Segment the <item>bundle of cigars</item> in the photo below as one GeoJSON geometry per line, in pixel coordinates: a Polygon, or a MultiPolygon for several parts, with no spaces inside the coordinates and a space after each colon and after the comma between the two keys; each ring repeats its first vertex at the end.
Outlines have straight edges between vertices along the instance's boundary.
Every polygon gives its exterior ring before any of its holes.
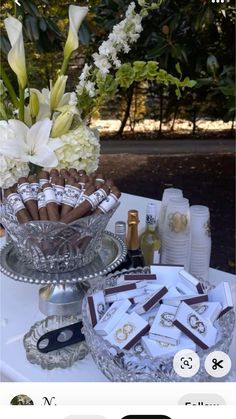
{"type": "Polygon", "coordinates": [[[53,169],[49,172],[43,169],[38,175],[30,175],[27,177],[22,177],[18,179],[18,184],[4,191],[4,196],[13,209],[19,223],[25,223],[31,221],[59,221],[68,224],[88,215],[106,213],[117,207],[121,193],[114,183],[112,179],[105,179],[103,175],[98,173],[93,173],[88,176],[84,170],[72,169],[53,169]]]}

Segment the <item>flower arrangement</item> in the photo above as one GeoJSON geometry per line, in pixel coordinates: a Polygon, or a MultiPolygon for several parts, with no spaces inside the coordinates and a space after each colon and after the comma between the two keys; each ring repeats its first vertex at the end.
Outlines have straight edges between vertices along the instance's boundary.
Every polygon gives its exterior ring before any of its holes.
{"type": "Polygon", "coordinates": [[[100,46],[97,53],[93,53],[91,65],[85,64],[83,69],[78,79],[78,84],[74,92],[66,92],[66,86],[67,78],[66,73],[71,55],[79,46],[78,31],[81,24],[88,12],[88,8],[73,5],[69,6],[69,30],[64,49],[64,59],[56,81],[48,88],[44,88],[40,91],[28,85],[24,45],[21,22],[11,16],[5,19],[4,23],[11,46],[8,56],[8,62],[10,67],[17,76],[19,90],[16,94],[7,75],[3,69],[0,84],[1,103],[0,108],[0,135],[2,140],[0,158],[0,187],[7,188],[13,185],[19,177],[28,175],[30,171],[34,171],[38,168],[64,167],[73,167],[82,169],[90,173],[97,169],[99,160],[100,148],[98,130],[88,127],[88,121],[97,111],[104,102],[114,97],[120,87],[128,88],[134,81],[149,80],[154,80],[159,83],[176,85],[176,93],[179,97],[181,89],[194,86],[194,82],[188,78],[183,79],[179,65],[175,66],[181,78],[174,77],[159,67],[156,61],[139,61],[122,63],[120,57],[129,52],[133,45],[139,38],[142,31],[142,21],[150,11],[160,6],[161,0],[157,3],[147,2],[143,0],[138,0],[138,4],[131,2],[122,21],[114,27],[108,38],[100,46]],[[12,118],[7,117],[9,109],[9,98],[12,103],[12,118]]]}

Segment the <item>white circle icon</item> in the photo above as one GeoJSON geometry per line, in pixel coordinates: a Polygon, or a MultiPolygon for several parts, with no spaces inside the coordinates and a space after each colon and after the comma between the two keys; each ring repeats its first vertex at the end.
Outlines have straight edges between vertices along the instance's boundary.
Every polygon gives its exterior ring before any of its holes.
{"type": "Polygon", "coordinates": [[[205,368],[208,374],[213,377],[217,378],[221,378],[224,377],[230,372],[231,368],[231,360],[229,356],[224,352],[220,351],[216,351],[212,352],[206,357],[205,362],[205,368]]]}
{"type": "Polygon", "coordinates": [[[200,360],[198,355],[193,351],[189,349],[185,349],[180,351],[175,354],[173,361],[173,367],[175,371],[180,377],[187,378],[193,377],[198,371],[200,367],[200,360]]]}

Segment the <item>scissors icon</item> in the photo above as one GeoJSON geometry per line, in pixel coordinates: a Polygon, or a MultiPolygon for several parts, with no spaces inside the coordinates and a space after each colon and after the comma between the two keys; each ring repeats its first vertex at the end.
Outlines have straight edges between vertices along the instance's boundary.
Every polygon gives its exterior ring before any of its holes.
{"type": "Polygon", "coordinates": [[[222,369],[223,369],[223,364],[222,366],[223,360],[218,361],[215,357],[213,360],[212,358],[212,364],[213,362],[212,368],[213,370],[217,370],[218,367],[222,369]]]}

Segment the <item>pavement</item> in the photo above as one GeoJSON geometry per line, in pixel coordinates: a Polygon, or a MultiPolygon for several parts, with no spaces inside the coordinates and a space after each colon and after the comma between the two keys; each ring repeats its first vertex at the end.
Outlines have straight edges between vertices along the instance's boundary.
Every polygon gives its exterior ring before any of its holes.
{"type": "Polygon", "coordinates": [[[107,139],[105,140],[101,140],[101,154],[122,154],[129,153],[127,154],[156,155],[171,155],[194,154],[216,154],[235,153],[235,141],[230,139],[193,139],[177,139],[137,140],[113,140],[107,139]]]}

